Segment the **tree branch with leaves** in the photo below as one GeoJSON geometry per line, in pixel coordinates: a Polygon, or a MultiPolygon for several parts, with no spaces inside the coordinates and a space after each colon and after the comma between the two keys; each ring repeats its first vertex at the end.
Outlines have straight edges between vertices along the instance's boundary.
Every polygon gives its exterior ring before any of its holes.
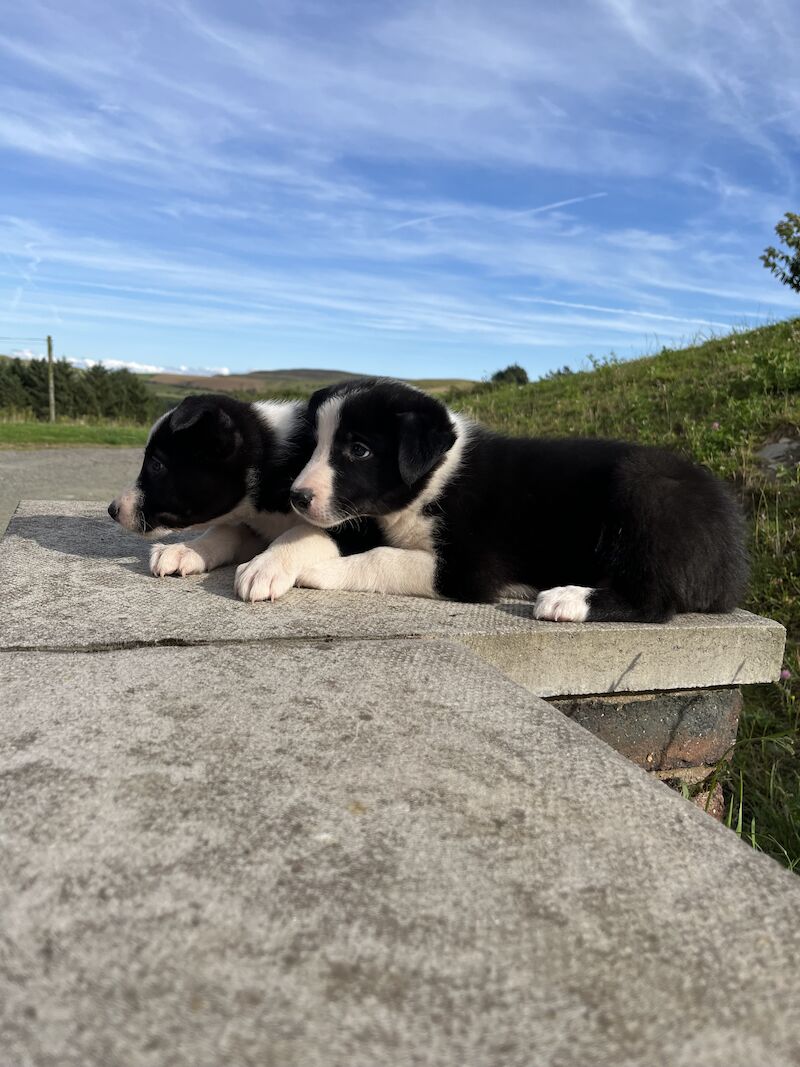
{"type": "Polygon", "coordinates": [[[775,227],[775,231],[787,251],[780,250],[773,247],[767,247],[760,258],[765,267],[782,282],[795,291],[800,293],[800,215],[788,211],[775,227]]]}

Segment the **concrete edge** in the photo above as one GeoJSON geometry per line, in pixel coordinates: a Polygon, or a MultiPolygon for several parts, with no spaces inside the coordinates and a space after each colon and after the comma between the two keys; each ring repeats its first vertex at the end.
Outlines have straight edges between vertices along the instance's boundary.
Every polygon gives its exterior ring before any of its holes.
{"type": "Polygon", "coordinates": [[[637,651],[606,641],[597,651],[603,660],[585,659],[587,650],[574,646],[573,634],[566,630],[543,644],[535,632],[500,635],[464,635],[456,638],[476,654],[530,691],[544,697],[588,696],[624,692],[647,692],[701,688],[728,687],[777,681],[779,677],[785,648],[786,629],[777,622],[759,618],[757,648],[747,641],[753,634],[747,627],[728,635],[732,640],[721,649],[712,631],[688,627],[681,631],[681,642],[666,643],[656,627],[640,629],[637,651]],[[675,687],[675,676],[681,677],[682,685],[675,687]]]}

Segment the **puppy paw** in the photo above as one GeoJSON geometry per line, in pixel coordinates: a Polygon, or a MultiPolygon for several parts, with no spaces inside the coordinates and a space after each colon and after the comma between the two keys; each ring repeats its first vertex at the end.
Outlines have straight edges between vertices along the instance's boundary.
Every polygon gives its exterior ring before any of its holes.
{"type": "Polygon", "coordinates": [[[296,583],[298,587],[313,589],[321,589],[336,588],[331,584],[329,570],[324,563],[311,566],[305,568],[298,577],[296,583]]]}
{"type": "Polygon", "coordinates": [[[201,555],[188,544],[183,543],[172,545],[159,544],[153,546],[150,553],[150,569],[153,576],[161,577],[172,575],[186,576],[193,574],[206,573],[208,565],[201,555]]]}
{"type": "Polygon", "coordinates": [[[274,601],[280,598],[294,586],[296,576],[286,568],[277,555],[268,552],[257,556],[252,560],[237,567],[234,585],[236,595],[242,600],[251,602],[264,601],[274,601]]]}
{"type": "Polygon", "coordinates": [[[589,606],[589,596],[592,591],[590,587],[570,586],[553,587],[538,594],[534,607],[534,614],[536,619],[560,622],[584,622],[588,616],[589,606]]]}

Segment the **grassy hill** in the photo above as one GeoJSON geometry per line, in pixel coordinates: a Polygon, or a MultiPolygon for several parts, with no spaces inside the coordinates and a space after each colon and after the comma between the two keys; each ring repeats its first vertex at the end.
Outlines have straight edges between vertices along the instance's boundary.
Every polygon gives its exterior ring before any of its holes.
{"type": "Polygon", "coordinates": [[[735,484],[749,516],[753,573],[747,608],[783,622],[789,633],[786,667],[792,676],[778,684],[748,690],[738,749],[726,780],[731,821],[757,846],[800,869],[800,683],[800,469],[795,466],[775,472],[764,467],[757,454],[763,445],[786,436],[800,440],[800,318],[787,322],[624,363],[613,360],[594,361],[593,369],[582,373],[561,374],[524,386],[479,386],[468,394],[455,392],[446,398],[451,405],[503,432],[521,434],[610,436],[672,446],[685,452],[735,484]]]}

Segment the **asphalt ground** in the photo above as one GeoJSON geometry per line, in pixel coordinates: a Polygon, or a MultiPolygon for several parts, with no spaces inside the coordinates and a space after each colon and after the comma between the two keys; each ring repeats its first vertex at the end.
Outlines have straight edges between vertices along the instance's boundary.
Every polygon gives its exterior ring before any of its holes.
{"type": "Polygon", "coordinates": [[[0,536],[4,531],[20,499],[94,500],[109,501],[136,476],[141,462],[142,450],[138,448],[98,447],[75,447],[59,449],[0,450],[0,536]]]}

